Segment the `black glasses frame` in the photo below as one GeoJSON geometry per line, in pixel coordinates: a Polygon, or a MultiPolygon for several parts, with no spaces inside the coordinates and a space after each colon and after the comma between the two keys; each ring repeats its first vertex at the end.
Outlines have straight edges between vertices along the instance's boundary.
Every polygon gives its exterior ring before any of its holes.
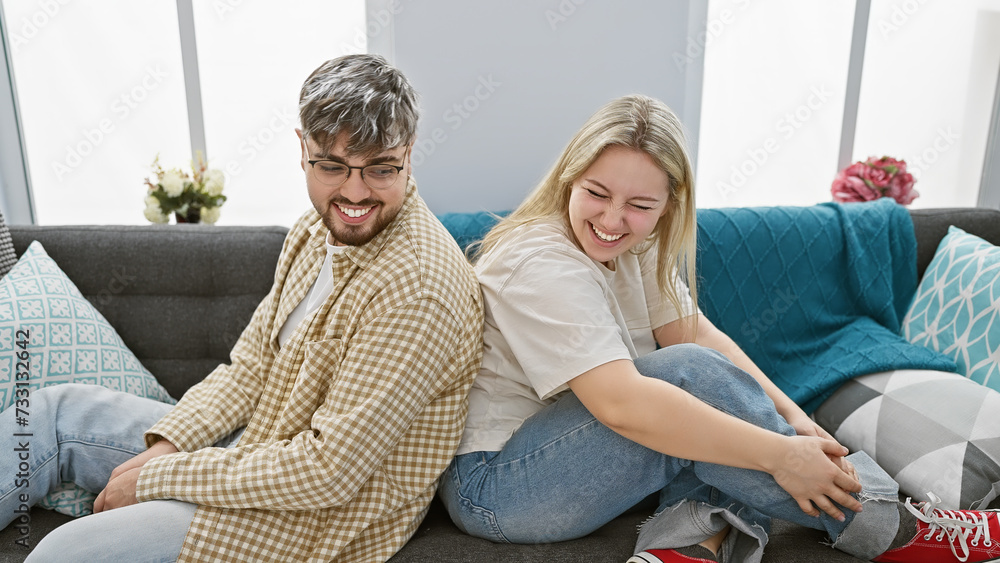
{"type": "Polygon", "coordinates": [[[356,169],[360,171],[362,179],[366,184],[373,189],[385,189],[395,184],[406,166],[398,166],[386,163],[374,164],[359,167],[349,166],[341,162],[325,159],[306,160],[314,170],[316,163],[327,162],[339,166],[345,167],[348,171],[342,182],[338,184],[326,184],[335,187],[344,184],[350,177],[352,170],[356,169]],[[383,188],[378,188],[370,185],[365,176],[364,169],[369,167],[384,166],[395,168],[397,172],[396,178],[393,183],[383,188]]]}

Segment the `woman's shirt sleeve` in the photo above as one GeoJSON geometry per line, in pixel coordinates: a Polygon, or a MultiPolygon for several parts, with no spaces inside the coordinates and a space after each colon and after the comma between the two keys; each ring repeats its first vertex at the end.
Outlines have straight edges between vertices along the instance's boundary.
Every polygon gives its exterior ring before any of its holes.
{"type": "Polygon", "coordinates": [[[609,308],[607,296],[608,285],[599,266],[574,248],[542,247],[521,253],[516,252],[478,272],[492,319],[539,398],[544,400],[564,390],[568,381],[596,367],[615,360],[632,358],[622,336],[621,329],[609,308]]]}

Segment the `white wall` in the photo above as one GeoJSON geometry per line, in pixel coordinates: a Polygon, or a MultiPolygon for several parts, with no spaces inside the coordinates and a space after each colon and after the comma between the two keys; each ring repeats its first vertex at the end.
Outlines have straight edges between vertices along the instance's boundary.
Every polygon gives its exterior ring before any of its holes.
{"type": "Polygon", "coordinates": [[[595,110],[615,97],[637,92],[661,99],[678,113],[696,140],[700,97],[701,56],[686,58],[685,49],[698,50],[698,28],[705,23],[704,2],[681,0],[653,0],[621,2],[566,0],[490,2],[451,0],[416,3],[408,0],[369,0],[369,50],[386,55],[408,76],[420,94],[422,113],[414,159],[414,173],[423,197],[435,212],[511,209],[519,203],[551,165],[572,135],[595,110]],[[694,21],[694,33],[689,33],[689,20],[694,21]],[[390,23],[383,23],[391,12],[395,12],[390,23]]]}

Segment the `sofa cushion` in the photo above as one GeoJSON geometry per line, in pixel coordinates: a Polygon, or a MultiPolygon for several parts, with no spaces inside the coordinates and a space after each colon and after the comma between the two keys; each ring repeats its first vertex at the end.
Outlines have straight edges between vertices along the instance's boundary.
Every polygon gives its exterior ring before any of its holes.
{"type": "MultiPolygon", "coordinates": [[[[160,401],[175,402],[168,393],[142,365],[125,345],[114,329],[104,318],[80,293],[78,289],[47,254],[39,242],[31,244],[10,272],[0,280],[0,408],[9,408],[19,400],[27,400],[25,405],[30,405],[30,397],[20,393],[25,389],[16,387],[22,375],[27,377],[29,390],[69,382],[95,384],[160,401]],[[19,362],[22,351],[30,354],[27,362],[19,362]]],[[[94,496],[70,485],[54,492],[41,502],[43,507],[52,508],[69,515],[82,515],[90,512],[94,496]]]]}
{"type": "Polygon", "coordinates": [[[901,492],[916,499],[929,500],[927,493],[932,492],[941,498],[945,506],[955,508],[1000,507],[1000,426],[995,423],[1000,407],[1000,393],[972,382],[958,374],[926,370],[898,370],[861,376],[846,383],[813,413],[818,423],[850,450],[866,452],[899,483],[901,492]]]}
{"type": "Polygon", "coordinates": [[[940,244],[917,289],[903,323],[903,334],[912,343],[922,345],[947,355],[955,361],[961,374],[979,383],[1000,391],[1000,249],[978,237],[952,226],[940,244]]]}

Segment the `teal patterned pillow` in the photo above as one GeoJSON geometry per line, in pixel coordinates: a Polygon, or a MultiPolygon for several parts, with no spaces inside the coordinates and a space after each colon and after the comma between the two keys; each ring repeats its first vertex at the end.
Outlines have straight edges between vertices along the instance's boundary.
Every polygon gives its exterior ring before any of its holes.
{"type": "MultiPolygon", "coordinates": [[[[16,365],[16,353],[20,348],[17,341],[27,341],[27,349],[30,353],[29,370],[29,390],[69,382],[96,384],[164,402],[175,402],[125,345],[112,327],[46,253],[38,241],[32,243],[7,275],[0,279],[0,411],[14,403],[15,373],[24,369],[16,365]]],[[[90,514],[94,495],[65,482],[60,488],[45,498],[39,505],[73,516],[90,514]]]]}
{"type": "Polygon", "coordinates": [[[961,375],[1000,392],[1000,249],[982,239],[951,225],[947,234],[941,242],[918,287],[903,323],[903,336],[911,343],[925,346],[952,358],[957,364],[961,375]]]}

